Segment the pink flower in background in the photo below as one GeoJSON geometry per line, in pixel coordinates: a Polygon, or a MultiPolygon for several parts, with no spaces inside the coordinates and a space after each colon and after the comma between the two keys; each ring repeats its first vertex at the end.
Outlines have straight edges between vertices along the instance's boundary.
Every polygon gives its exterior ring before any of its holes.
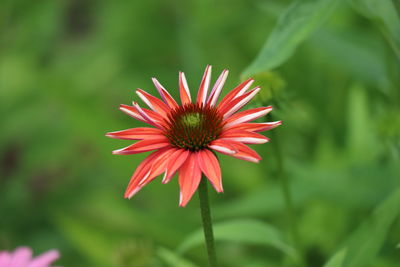
{"type": "Polygon", "coordinates": [[[55,250],[51,250],[40,255],[32,259],[32,250],[27,247],[18,247],[15,251],[11,252],[5,251],[0,251],[0,267],[47,267],[51,266],[50,264],[59,258],[59,252],[55,250]]]}
{"type": "Polygon", "coordinates": [[[187,82],[184,73],[179,72],[179,87],[181,104],[178,104],[162,85],[153,77],[153,82],[163,100],[157,98],[140,89],[135,92],[151,109],[142,108],[134,101],[133,106],[121,105],[119,109],[138,120],[144,122],[155,127],[142,127],[107,133],[108,137],[130,140],[141,140],[136,143],[124,148],[112,152],[123,155],[134,154],[155,150],[138,166],[131,179],[125,194],[125,198],[130,198],[143,187],[164,172],[163,184],[169,182],[175,173],[179,172],[180,198],[179,206],[185,206],[191,198],[200,183],[202,172],[207,177],[217,192],[223,192],[220,165],[214,151],[244,160],[253,162],[257,162],[262,159],[256,152],[247,146],[247,144],[261,144],[270,140],[257,132],[269,130],[281,124],[281,122],[249,123],[251,121],[264,116],[271,111],[272,107],[261,107],[238,112],[246,104],[258,93],[260,87],[250,88],[254,79],[248,79],[231,91],[217,104],[217,102],[228,74],[228,70],[224,70],[217,80],[210,93],[208,93],[211,76],[211,66],[207,66],[197,95],[196,101],[192,101],[187,82]]]}

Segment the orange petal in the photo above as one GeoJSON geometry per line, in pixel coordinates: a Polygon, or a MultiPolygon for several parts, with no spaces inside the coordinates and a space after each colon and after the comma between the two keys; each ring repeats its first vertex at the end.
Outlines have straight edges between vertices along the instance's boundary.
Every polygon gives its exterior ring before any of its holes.
{"type": "Polygon", "coordinates": [[[227,118],[240,109],[245,105],[259,92],[260,89],[261,88],[257,87],[252,90],[232,100],[229,104],[225,105],[223,109],[219,108],[218,108],[220,112],[224,115],[224,118],[227,118]]]}
{"type": "Polygon", "coordinates": [[[187,204],[197,189],[201,179],[201,172],[197,162],[196,155],[192,152],[181,167],[179,173],[180,197],[179,205],[183,208],[187,204]]]}
{"type": "Polygon", "coordinates": [[[162,181],[164,184],[169,182],[176,172],[182,165],[186,160],[189,155],[189,151],[182,149],[178,149],[180,150],[175,151],[170,157],[167,163],[167,167],[166,170],[165,175],[162,181]]]}
{"type": "Polygon", "coordinates": [[[164,152],[160,150],[158,150],[146,157],[136,169],[129,183],[124,196],[126,198],[130,198],[139,191],[142,187],[138,186],[139,182],[148,177],[150,173],[152,164],[154,159],[160,154],[164,152]]]}
{"type": "Polygon", "coordinates": [[[282,124],[282,121],[278,121],[274,122],[256,123],[242,123],[234,125],[230,127],[226,128],[226,131],[237,129],[238,130],[244,130],[254,132],[258,132],[267,131],[272,129],[282,124]]]}
{"type": "Polygon", "coordinates": [[[272,109],[271,105],[267,107],[263,107],[251,109],[236,113],[227,119],[225,121],[225,128],[242,123],[251,121],[261,117],[267,114],[272,110],[272,109]]]}
{"type": "Polygon", "coordinates": [[[155,112],[154,111],[143,108],[142,108],[135,102],[133,102],[133,106],[136,110],[146,121],[146,123],[147,123],[154,126],[158,128],[165,128],[165,122],[162,116],[155,112]]]}
{"type": "Polygon", "coordinates": [[[258,163],[261,159],[257,152],[240,142],[230,140],[226,139],[218,139],[212,142],[214,142],[218,141],[219,146],[233,149],[237,152],[233,153],[227,153],[223,150],[219,150],[215,149],[217,151],[224,154],[244,160],[252,162],[258,163]]]}
{"type": "Polygon", "coordinates": [[[223,70],[223,71],[217,80],[210,94],[209,98],[207,102],[210,106],[215,106],[216,103],[221,93],[223,87],[228,75],[229,71],[227,70],[223,70]]]}
{"type": "Polygon", "coordinates": [[[244,160],[257,163],[261,160],[261,156],[255,151],[247,146],[239,142],[231,141],[231,145],[235,147],[238,151],[237,153],[232,155],[234,157],[244,160]]]}
{"type": "Polygon", "coordinates": [[[214,154],[209,150],[202,150],[197,153],[197,158],[199,166],[202,171],[210,181],[218,193],[219,192],[223,192],[222,182],[221,175],[221,171],[220,166],[218,160],[214,154]]]}
{"type": "Polygon", "coordinates": [[[230,155],[234,154],[238,152],[236,148],[231,145],[228,140],[218,139],[213,141],[209,144],[209,148],[210,148],[223,154],[230,155]]]}
{"type": "Polygon", "coordinates": [[[197,100],[197,104],[204,105],[205,105],[207,97],[207,94],[209,87],[211,76],[211,71],[212,67],[209,65],[207,65],[198,91],[197,100]]]}
{"type": "Polygon", "coordinates": [[[119,109],[130,116],[140,121],[148,123],[147,122],[147,120],[140,115],[134,107],[122,104],[121,104],[119,109]]]}
{"type": "Polygon", "coordinates": [[[176,149],[174,148],[167,148],[161,151],[164,151],[158,155],[157,156],[153,161],[151,168],[151,170],[147,178],[144,179],[139,182],[139,186],[144,186],[166,170],[166,166],[168,161],[168,159],[172,153],[176,151],[176,149]]]}
{"type": "Polygon", "coordinates": [[[163,99],[166,104],[171,108],[174,109],[178,107],[178,105],[171,95],[168,92],[158,81],[156,78],[152,78],[152,80],[159,93],[163,99]]]}
{"type": "Polygon", "coordinates": [[[164,117],[167,117],[168,112],[169,114],[170,109],[164,102],[148,93],[140,89],[139,88],[136,92],[138,95],[151,109],[164,117]]]}
{"type": "Polygon", "coordinates": [[[133,128],[125,130],[118,131],[107,133],[106,136],[109,137],[118,139],[133,140],[154,139],[159,139],[163,137],[163,131],[159,129],[155,128],[141,127],[137,127],[139,128],[133,128]]]}
{"type": "Polygon", "coordinates": [[[225,131],[221,134],[220,138],[226,140],[226,139],[239,142],[246,144],[261,144],[265,143],[269,141],[269,138],[266,137],[260,134],[243,130],[242,130],[232,129],[234,130],[225,131]]]}
{"type": "Polygon", "coordinates": [[[191,102],[190,90],[189,89],[185,76],[183,72],[179,72],[179,80],[180,96],[182,105],[190,104],[191,102]]]}
{"type": "Polygon", "coordinates": [[[125,155],[134,154],[145,152],[162,148],[168,146],[170,146],[168,139],[165,137],[159,139],[155,139],[143,140],[136,143],[127,147],[113,151],[113,154],[125,155]]]}
{"type": "Polygon", "coordinates": [[[234,89],[227,94],[221,101],[219,105],[220,108],[223,108],[228,104],[235,98],[244,94],[250,87],[254,80],[250,78],[242,83],[234,89]]]}

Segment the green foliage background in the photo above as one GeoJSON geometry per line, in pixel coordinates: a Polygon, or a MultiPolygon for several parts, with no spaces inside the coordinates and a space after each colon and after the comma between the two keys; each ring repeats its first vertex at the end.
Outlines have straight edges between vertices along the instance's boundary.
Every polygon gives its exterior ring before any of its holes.
{"type": "Polygon", "coordinates": [[[114,1],[94,0],[42,1],[6,0],[0,2],[0,248],[10,250],[21,245],[31,246],[37,254],[57,247],[62,255],[58,263],[63,266],[207,266],[200,230],[200,220],[196,195],[186,208],[178,208],[178,187],[176,179],[164,186],[157,179],[131,200],[123,200],[123,193],[133,171],[145,155],[113,156],[110,151],[130,143],[103,137],[106,132],[142,125],[118,110],[119,103],[129,104],[138,99],[133,90],[140,87],[155,94],[150,78],[156,76],[176,98],[178,70],[185,71],[193,95],[207,63],[213,65],[214,77],[226,67],[230,72],[224,93],[250,75],[264,88],[252,105],[274,105],[273,120],[283,120],[283,126],[265,134],[272,138],[270,143],[254,147],[264,157],[259,165],[221,156],[225,194],[211,193],[219,259],[221,266],[387,266],[399,266],[400,163],[400,100],[399,81],[400,37],[399,2],[386,0],[308,0],[290,1],[274,0],[114,1]],[[289,180],[295,214],[288,215],[281,187],[283,178],[289,180]]]}

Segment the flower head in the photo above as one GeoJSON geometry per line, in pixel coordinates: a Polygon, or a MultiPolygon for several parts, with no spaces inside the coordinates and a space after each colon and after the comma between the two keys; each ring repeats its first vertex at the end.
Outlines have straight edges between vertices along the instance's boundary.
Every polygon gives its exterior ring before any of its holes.
{"type": "Polygon", "coordinates": [[[59,258],[59,253],[55,250],[51,250],[40,255],[32,259],[32,250],[27,247],[18,247],[15,251],[11,252],[5,251],[0,251],[0,266],[19,267],[50,267],[53,262],[59,258]]]}
{"type": "Polygon", "coordinates": [[[135,101],[132,106],[124,105],[119,106],[121,110],[136,119],[155,127],[142,127],[107,133],[108,137],[131,140],[141,140],[136,143],[127,147],[112,152],[116,154],[135,154],[155,150],[138,166],[131,179],[125,194],[125,198],[130,198],[143,187],[159,175],[164,173],[163,183],[169,182],[175,173],[179,172],[180,198],[179,206],[185,206],[191,198],[199,184],[203,173],[210,181],[218,193],[223,191],[220,166],[214,151],[252,162],[257,162],[262,159],[256,152],[247,146],[247,144],[261,144],[270,140],[257,132],[269,130],[281,124],[281,122],[250,123],[250,122],[267,114],[272,110],[272,106],[256,108],[237,112],[255,96],[260,89],[259,87],[251,88],[253,80],[249,79],[242,83],[230,92],[217,105],[217,102],[228,74],[228,70],[224,70],[217,80],[210,93],[208,93],[211,75],[211,66],[207,66],[201,82],[196,101],[192,101],[184,73],[179,72],[179,87],[181,104],[177,103],[164,87],[153,77],[153,82],[163,100],[155,97],[140,89],[136,91],[139,97],[147,104],[150,109],[141,108],[135,101]]]}

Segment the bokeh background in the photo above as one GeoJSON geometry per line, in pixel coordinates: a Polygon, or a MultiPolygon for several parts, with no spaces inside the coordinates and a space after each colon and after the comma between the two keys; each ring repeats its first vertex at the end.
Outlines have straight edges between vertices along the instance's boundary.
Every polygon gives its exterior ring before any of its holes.
{"type": "Polygon", "coordinates": [[[213,65],[213,82],[224,68],[231,70],[223,94],[249,75],[264,88],[252,105],[274,105],[272,116],[262,120],[283,120],[283,126],[265,134],[272,138],[270,143],[254,147],[264,159],[257,165],[221,155],[225,194],[218,194],[210,190],[213,217],[217,228],[217,247],[221,266],[322,266],[330,261],[328,266],[399,266],[400,222],[399,162],[400,150],[400,96],[399,85],[400,25],[397,1],[377,0],[344,1],[340,0],[291,1],[283,0],[106,1],[102,0],[31,1],[23,0],[3,0],[0,4],[0,138],[0,249],[11,250],[20,245],[31,246],[37,254],[53,248],[59,249],[62,255],[57,264],[64,266],[206,266],[207,258],[201,239],[198,199],[194,197],[186,208],[179,208],[177,178],[165,186],[157,179],[130,200],[123,199],[123,194],[132,173],[145,155],[117,156],[110,152],[131,142],[105,138],[105,132],[136,127],[142,125],[118,110],[119,104],[139,100],[133,90],[141,88],[157,94],[149,78],[156,77],[177,98],[178,70],[185,71],[192,94],[196,91],[206,64],[213,65]],[[292,213],[285,200],[284,181],[289,183],[292,213]]]}

